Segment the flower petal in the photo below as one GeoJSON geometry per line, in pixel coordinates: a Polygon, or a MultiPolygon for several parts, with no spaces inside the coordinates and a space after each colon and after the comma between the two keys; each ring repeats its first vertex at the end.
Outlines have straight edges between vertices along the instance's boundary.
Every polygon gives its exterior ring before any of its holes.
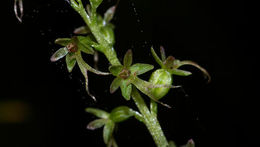
{"type": "Polygon", "coordinates": [[[61,48],[58,50],[51,56],[50,60],[53,62],[57,61],[67,55],[69,51],[68,51],[67,47],[62,47],[64,48],[61,48]]]}
{"type": "Polygon", "coordinates": [[[129,49],[126,53],[124,57],[124,59],[123,63],[125,67],[130,67],[132,63],[132,57],[133,59],[132,50],[129,49]]]}
{"type": "Polygon", "coordinates": [[[133,116],[132,110],[128,107],[126,106],[120,106],[116,108],[111,111],[109,118],[113,121],[117,123],[117,122],[121,122],[126,120],[132,116],[133,116]]]}
{"type": "Polygon", "coordinates": [[[89,28],[86,26],[82,26],[80,27],[79,27],[74,30],[74,34],[82,35],[87,34],[91,32],[89,28]]]}
{"type": "Polygon", "coordinates": [[[106,145],[111,138],[114,130],[115,124],[113,121],[109,120],[105,125],[103,131],[103,138],[106,145]]]}
{"type": "Polygon", "coordinates": [[[167,69],[168,72],[174,75],[183,76],[188,76],[192,74],[191,72],[183,70],[177,69],[167,69]]]}
{"type": "Polygon", "coordinates": [[[161,58],[163,62],[166,60],[165,50],[163,46],[160,46],[160,48],[161,58]]]}
{"type": "Polygon", "coordinates": [[[116,65],[114,66],[110,66],[109,69],[109,71],[113,74],[111,75],[118,76],[121,71],[123,70],[123,66],[121,65],[116,65]]]}
{"type": "Polygon", "coordinates": [[[151,51],[152,55],[157,63],[162,67],[163,67],[163,62],[162,61],[158,56],[153,48],[154,47],[151,47],[151,51]]]}
{"type": "Polygon", "coordinates": [[[94,130],[100,128],[106,124],[107,120],[108,119],[97,119],[91,122],[87,125],[87,129],[92,130],[94,130]]]}
{"type": "Polygon", "coordinates": [[[137,63],[133,65],[130,67],[131,74],[132,73],[133,74],[140,75],[149,71],[153,69],[155,67],[153,65],[147,64],[137,63]]]}
{"type": "Polygon", "coordinates": [[[114,79],[110,86],[110,93],[114,93],[120,86],[123,79],[122,79],[118,77],[114,79]]]}
{"type": "Polygon", "coordinates": [[[79,39],[78,48],[85,53],[90,54],[94,54],[94,51],[92,47],[91,47],[94,43],[90,37],[78,36],[77,37],[78,41],[79,39]]]}
{"type": "Polygon", "coordinates": [[[165,68],[170,69],[174,68],[174,62],[175,58],[172,56],[168,56],[166,60],[165,59],[164,64],[165,68]]]}
{"type": "Polygon", "coordinates": [[[122,95],[126,100],[130,100],[131,96],[132,88],[132,84],[128,83],[128,80],[123,80],[121,85],[120,86],[122,95]]]}
{"type": "Polygon", "coordinates": [[[88,107],[90,108],[86,108],[85,111],[94,115],[99,118],[102,118],[107,119],[109,117],[109,113],[105,111],[100,109],[94,108],[88,107]]]}
{"type": "Polygon", "coordinates": [[[111,21],[115,13],[116,7],[117,6],[113,6],[111,7],[105,12],[104,17],[104,21],[107,23],[111,21]]]}
{"type": "Polygon", "coordinates": [[[66,55],[66,63],[68,71],[69,72],[71,72],[76,64],[76,58],[73,56],[75,55],[70,53],[66,55]]]}
{"type": "Polygon", "coordinates": [[[71,39],[69,38],[59,38],[55,40],[55,44],[57,44],[63,46],[67,46],[71,41],[71,39]]]}

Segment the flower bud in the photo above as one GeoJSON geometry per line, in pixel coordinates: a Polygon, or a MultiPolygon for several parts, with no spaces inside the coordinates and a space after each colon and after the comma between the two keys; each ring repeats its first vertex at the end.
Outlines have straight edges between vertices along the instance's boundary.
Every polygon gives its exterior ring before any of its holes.
{"type": "MultiPolygon", "coordinates": [[[[159,69],[155,71],[154,71],[151,76],[149,80],[149,82],[150,82],[155,85],[172,85],[172,81],[173,82],[171,74],[166,70],[164,69],[159,69]]],[[[158,100],[160,99],[167,94],[170,88],[171,87],[164,86],[166,87],[161,87],[153,88],[151,92],[152,92],[153,96],[158,100]]]]}

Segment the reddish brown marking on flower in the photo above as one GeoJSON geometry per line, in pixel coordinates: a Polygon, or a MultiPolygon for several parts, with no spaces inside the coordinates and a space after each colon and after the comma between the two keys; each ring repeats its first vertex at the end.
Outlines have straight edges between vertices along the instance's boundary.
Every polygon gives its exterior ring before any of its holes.
{"type": "Polygon", "coordinates": [[[165,64],[166,68],[171,69],[174,67],[174,62],[175,58],[173,56],[169,56],[164,62],[164,66],[165,64]]]}
{"type": "Polygon", "coordinates": [[[69,52],[73,53],[77,51],[78,49],[77,45],[73,43],[69,43],[66,47],[67,47],[69,52]]]}
{"type": "Polygon", "coordinates": [[[124,68],[119,74],[119,78],[120,77],[123,79],[127,79],[130,75],[131,73],[128,69],[124,68]]]}

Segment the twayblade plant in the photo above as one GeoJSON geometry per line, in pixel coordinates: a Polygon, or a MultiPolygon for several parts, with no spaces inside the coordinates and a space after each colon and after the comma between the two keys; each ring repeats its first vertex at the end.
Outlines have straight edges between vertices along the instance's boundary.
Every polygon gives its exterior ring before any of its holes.
{"type": "MultiPolygon", "coordinates": [[[[180,86],[173,86],[173,76],[188,76],[192,74],[191,72],[179,69],[181,66],[188,65],[194,66],[201,70],[210,82],[210,76],[206,70],[194,62],[186,60],[181,61],[171,56],[166,57],[165,52],[163,47],[160,47],[160,58],[156,53],[152,46],[151,48],[151,52],[156,62],[160,65],[160,69],[156,69],[151,75],[148,81],[139,78],[138,76],[154,69],[153,65],[142,63],[133,63],[133,55],[132,50],[128,50],[125,55],[122,64],[117,57],[116,51],[113,46],[115,42],[114,31],[114,25],[110,22],[114,15],[117,6],[113,6],[107,10],[103,16],[97,13],[97,9],[102,2],[102,0],[89,0],[89,4],[85,6],[81,0],[68,0],[71,6],[82,18],[87,25],[77,28],[74,32],[75,36],[68,38],[60,38],[56,39],[55,43],[63,46],[53,54],[50,61],[54,62],[64,57],[67,65],[68,72],[72,72],[73,69],[77,64],[85,79],[85,87],[88,95],[95,100],[97,99],[89,92],[88,77],[88,72],[91,72],[100,76],[113,76],[115,77],[110,86],[110,93],[113,94],[116,90],[120,88],[122,96],[126,101],[133,100],[137,107],[138,111],[126,106],[120,106],[113,109],[110,113],[97,108],[86,108],[86,112],[90,113],[96,116],[98,119],[94,120],[87,125],[87,129],[94,130],[103,127],[103,135],[104,143],[109,147],[118,147],[117,143],[113,134],[115,126],[119,123],[128,119],[133,116],[147,127],[155,143],[159,147],[176,147],[175,142],[167,140],[157,118],[157,110],[158,104],[170,108],[170,106],[161,102],[160,99],[165,97],[171,88],[176,88],[180,86]],[[95,52],[99,52],[104,54],[111,66],[107,67],[109,72],[103,72],[91,67],[86,61],[89,59],[83,59],[82,54],[87,54],[94,55],[95,52]],[[140,92],[147,96],[150,101],[150,107],[148,107],[140,93],[140,92]]],[[[14,7],[16,16],[20,22],[22,21],[23,9],[22,0],[15,0],[15,7],[14,7]],[[19,6],[19,15],[17,11],[17,2],[19,6]]],[[[184,147],[193,147],[196,145],[191,138],[184,147]]]]}

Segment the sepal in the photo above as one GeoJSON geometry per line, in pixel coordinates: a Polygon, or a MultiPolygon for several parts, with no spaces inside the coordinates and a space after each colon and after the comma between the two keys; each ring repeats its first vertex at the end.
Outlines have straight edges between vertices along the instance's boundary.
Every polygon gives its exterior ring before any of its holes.
{"type": "Polygon", "coordinates": [[[50,60],[53,62],[57,61],[67,55],[69,52],[67,47],[62,47],[64,48],[61,48],[54,53],[51,57],[50,60]]]}
{"type": "Polygon", "coordinates": [[[103,110],[95,108],[89,108],[91,107],[87,108],[86,107],[85,111],[94,115],[99,118],[104,118],[105,119],[109,118],[109,113],[103,110]]]}
{"type": "Polygon", "coordinates": [[[94,130],[100,128],[104,126],[108,120],[106,119],[97,119],[91,122],[87,125],[87,129],[92,130],[94,130]]]}
{"type": "Polygon", "coordinates": [[[72,72],[72,71],[76,64],[76,59],[74,55],[75,54],[68,53],[66,56],[66,63],[68,71],[68,72],[72,72]]]}

